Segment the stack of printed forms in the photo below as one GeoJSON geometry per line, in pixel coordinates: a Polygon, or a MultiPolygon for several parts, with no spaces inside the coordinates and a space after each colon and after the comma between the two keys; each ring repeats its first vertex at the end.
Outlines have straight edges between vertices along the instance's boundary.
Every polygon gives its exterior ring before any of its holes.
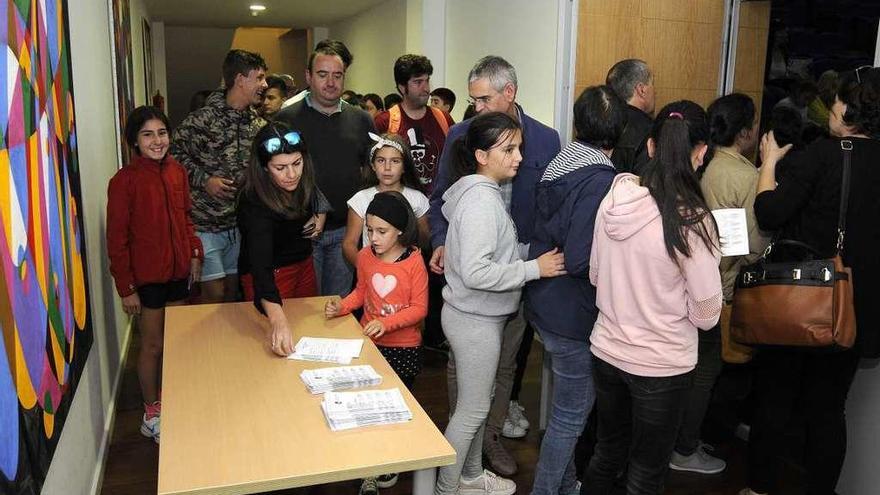
{"type": "Polygon", "coordinates": [[[357,366],[344,366],[302,370],[300,376],[310,393],[317,394],[373,386],[381,384],[383,378],[369,365],[361,365],[357,366]]]}
{"type": "Polygon", "coordinates": [[[363,339],[342,339],[307,337],[302,337],[297,343],[292,354],[288,356],[288,359],[311,361],[315,361],[330,362],[338,364],[349,364],[353,358],[359,357],[363,343],[363,339]]]}
{"type": "Polygon", "coordinates": [[[352,392],[325,392],[321,406],[328,424],[332,431],[346,430],[359,427],[375,425],[399,423],[410,421],[413,417],[398,388],[379,390],[371,390],[352,392]]]}

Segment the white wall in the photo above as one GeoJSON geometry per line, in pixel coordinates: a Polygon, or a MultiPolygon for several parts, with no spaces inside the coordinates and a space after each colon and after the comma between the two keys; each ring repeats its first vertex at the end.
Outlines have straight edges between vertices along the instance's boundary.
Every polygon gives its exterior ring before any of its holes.
{"type": "Polygon", "coordinates": [[[469,0],[389,0],[371,9],[329,26],[329,36],[345,42],[356,58],[348,73],[345,87],[361,93],[374,92],[382,95],[396,91],[393,80],[393,63],[403,53],[422,53],[432,59],[435,69],[431,87],[445,86],[453,90],[459,99],[452,115],[460,121],[467,103],[467,74],[477,59],[490,54],[502,56],[515,66],[519,81],[518,101],[529,115],[548,125],[553,125],[556,98],[557,2],[552,0],[483,0],[476,2],[469,0]]]}
{"type": "Polygon", "coordinates": [[[393,74],[393,67],[396,59],[407,52],[407,0],[389,0],[374,7],[340,22],[329,25],[329,37],[343,41],[354,54],[354,62],[347,72],[345,84],[347,88],[362,94],[367,93],[376,93],[382,96],[396,91],[393,74]]]}
{"type": "Polygon", "coordinates": [[[510,62],[517,71],[519,89],[517,99],[527,114],[548,125],[553,126],[556,91],[557,3],[552,0],[484,0],[477,2],[466,0],[446,0],[446,86],[454,91],[458,100],[452,116],[459,121],[466,107],[467,91],[467,74],[477,60],[486,55],[498,55],[510,62]]]}
{"type": "Polygon", "coordinates": [[[94,341],[42,491],[47,494],[92,494],[97,488],[112,425],[114,402],[129,331],[128,322],[120,308],[109,273],[104,238],[107,182],[116,170],[116,151],[117,147],[112,75],[108,0],[69,0],[68,7],[71,56],[77,128],[78,157],[82,170],[82,213],[84,218],[92,326],[94,341]]]}
{"type": "Polygon", "coordinates": [[[432,5],[440,5],[444,10],[445,17],[445,0],[429,0],[429,4],[425,6],[423,0],[407,0],[405,28],[405,49],[406,53],[421,53],[423,40],[423,8],[433,8],[432,5]]]}

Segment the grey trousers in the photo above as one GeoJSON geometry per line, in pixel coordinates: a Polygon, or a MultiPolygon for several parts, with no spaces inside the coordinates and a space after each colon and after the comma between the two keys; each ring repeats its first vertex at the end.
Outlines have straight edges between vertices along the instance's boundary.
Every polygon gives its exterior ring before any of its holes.
{"type": "Polygon", "coordinates": [[[457,392],[455,407],[444,435],[456,452],[456,464],[439,468],[435,495],[457,494],[460,477],[475,478],[482,473],[482,443],[486,419],[489,413],[493,388],[501,350],[505,319],[501,318],[496,321],[461,312],[446,303],[441,312],[442,327],[461,371],[456,377],[457,392]]]}
{"type": "MultiPolygon", "coordinates": [[[[511,319],[507,321],[502,336],[501,349],[495,381],[494,394],[485,430],[486,435],[500,434],[508,411],[508,406],[513,386],[517,364],[516,359],[518,351],[521,345],[527,324],[523,316],[523,308],[520,304],[520,309],[511,319]]],[[[450,406],[450,414],[454,413],[457,395],[456,384],[456,358],[453,350],[449,354],[447,369],[447,381],[450,406]]]]}

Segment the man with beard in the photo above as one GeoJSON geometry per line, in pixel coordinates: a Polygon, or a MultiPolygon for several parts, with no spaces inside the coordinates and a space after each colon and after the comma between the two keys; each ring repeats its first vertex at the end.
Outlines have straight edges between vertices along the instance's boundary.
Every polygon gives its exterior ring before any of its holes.
{"type": "Polygon", "coordinates": [[[329,201],[333,209],[327,216],[323,232],[314,240],[313,253],[318,290],[321,295],[347,295],[352,287],[354,270],[345,260],[342,253],[342,242],[344,237],[348,210],[347,202],[362,186],[362,167],[367,163],[370,149],[373,143],[367,133],[374,131],[373,122],[368,113],[358,107],[341,102],[346,69],[352,58],[344,44],[333,40],[323,40],[310,55],[305,75],[309,89],[301,100],[277,113],[275,119],[287,124],[300,133],[308,148],[318,186],[329,201]]]}
{"type": "Polygon", "coordinates": [[[205,105],[189,114],[175,131],[170,152],[188,171],[192,201],[191,217],[204,249],[204,261],[200,279],[201,302],[212,303],[234,300],[238,287],[238,257],[240,241],[236,224],[235,204],[238,189],[243,185],[245,169],[248,165],[253,137],[265,121],[258,117],[252,107],[261,104],[267,84],[265,80],[267,67],[263,58],[258,54],[242,50],[231,50],[225,57],[222,68],[224,87],[213,92],[206,98],[205,105]]]}
{"type": "Polygon", "coordinates": [[[398,58],[394,66],[394,76],[397,89],[403,98],[400,104],[378,114],[375,119],[376,128],[381,133],[387,132],[400,135],[408,140],[415,165],[424,194],[430,195],[439,157],[445,143],[447,132],[454,122],[448,113],[428,105],[430,94],[430,78],[433,72],[432,64],[426,56],[407,54],[398,58]]]}

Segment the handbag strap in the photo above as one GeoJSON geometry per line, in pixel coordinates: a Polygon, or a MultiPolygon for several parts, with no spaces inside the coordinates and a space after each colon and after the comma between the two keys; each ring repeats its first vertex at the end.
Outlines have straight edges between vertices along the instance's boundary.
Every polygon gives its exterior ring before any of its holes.
{"type": "Polygon", "coordinates": [[[846,229],[846,219],[849,199],[851,170],[851,156],[853,145],[851,140],[841,140],[840,144],[843,155],[843,173],[841,185],[841,200],[839,210],[838,225],[837,254],[840,255],[843,249],[846,229]]]}

